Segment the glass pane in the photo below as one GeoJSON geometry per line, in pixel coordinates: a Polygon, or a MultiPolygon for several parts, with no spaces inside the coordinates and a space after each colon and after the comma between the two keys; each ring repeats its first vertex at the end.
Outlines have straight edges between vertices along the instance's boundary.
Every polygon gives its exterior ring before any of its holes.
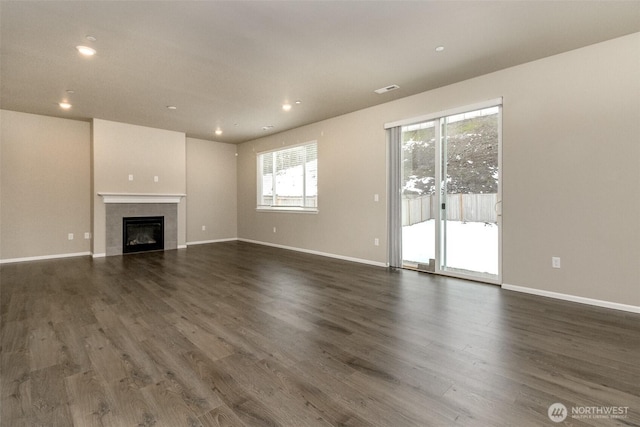
{"type": "Polygon", "coordinates": [[[402,244],[403,262],[406,266],[428,271],[433,271],[435,267],[435,238],[436,200],[435,193],[437,188],[435,178],[436,143],[434,122],[430,121],[403,127],[402,132],[402,244]]]}
{"type": "Polygon", "coordinates": [[[317,207],[317,168],[318,164],[317,157],[317,143],[306,145],[305,147],[306,155],[305,162],[306,175],[305,180],[306,190],[305,207],[317,207]]]}
{"type": "Polygon", "coordinates": [[[261,185],[261,197],[259,202],[261,205],[268,206],[272,204],[273,188],[273,157],[272,153],[269,153],[260,155],[261,185]]]}
{"type": "Polygon", "coordinates": [[[291,149],[283,150],[276,153],[276,204],[279,206],[303,206],[304,160],[304,147],[298,147],[291,149]]]}
{"type": "Polygon", "coordinates": [[[499,267],[498,230],[496,207],[498,200],[498,181],[499,177],[498,162],[499,134],[498,123],[499,106],[484,109],[447,117],[444,124],[443,135],[446,143],[443,148],[446,164],[444,165],[446,172],[446,222],[444,230],[445,240],[445,253],[442,261],[445,268],[466,272],[483,273],[497,276],[499,267]]]}

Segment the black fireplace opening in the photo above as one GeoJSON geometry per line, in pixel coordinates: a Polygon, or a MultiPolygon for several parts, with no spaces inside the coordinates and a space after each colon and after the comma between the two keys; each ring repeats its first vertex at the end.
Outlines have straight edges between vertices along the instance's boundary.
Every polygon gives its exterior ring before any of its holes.
{"type": "Polygon", "coordinates": [[[154,217],[127,217],[123,218],[123,253],[131,253],[151,251],[164,250],[164,216],[156,216],[154,217]]]}

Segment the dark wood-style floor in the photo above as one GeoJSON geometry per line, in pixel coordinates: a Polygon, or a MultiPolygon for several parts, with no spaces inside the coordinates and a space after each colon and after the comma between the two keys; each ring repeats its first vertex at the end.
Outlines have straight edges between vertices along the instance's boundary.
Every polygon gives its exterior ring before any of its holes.
{"type": "Polygon", "coordinates": [[[515,293],[491,286],[406,271],[380,268],[240,242],[192,246],[185,250],[142,254],[93,260],[86,258],[6,264],[1,267],[1,321],[2,426],[394,426],[554,426],[547,414],[550,405],[559,401],[568,407],[629,407],[626,419],[567,419],[564,425],[640,425],[640,315],[625,313],[515,293]]]}

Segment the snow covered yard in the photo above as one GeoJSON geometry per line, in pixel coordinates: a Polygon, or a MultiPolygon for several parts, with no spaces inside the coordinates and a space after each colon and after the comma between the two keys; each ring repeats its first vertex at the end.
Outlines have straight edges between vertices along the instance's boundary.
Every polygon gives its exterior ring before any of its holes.
{"type": "MultiPolygon", "coordinates": [[[[446,233],[447,267],[494,274],[498,275],[498,227],[495,223],[447,221],[446,233]]],[[[435,258],[435,221],[434,219],[403,227],[402,232],[403,260],[423,263],[428,263],[430,258],[435,258]]]]}

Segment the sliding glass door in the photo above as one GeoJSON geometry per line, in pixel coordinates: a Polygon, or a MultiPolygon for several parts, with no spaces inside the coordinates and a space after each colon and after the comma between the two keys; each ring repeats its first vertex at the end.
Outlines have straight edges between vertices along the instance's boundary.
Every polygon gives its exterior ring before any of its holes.
{"type": "Polygon", "coordinates": [[[440,265],[442,270],[489,278],[496,278],[499,272],[499,225],[497,212],[499,188],[499,107],[492,107],[442,118],[442,188],[441,219],[443,252],[440,265]]]}
{"type": "Polygon", "coordinates": [[[401,134],[402,156],[401,202],[402,210],[402,258],[404,267],[491,282],[498,282],[500,277],[500,150],[501,106],[491,106],[448,115],[403,126],[401,134]]]}
{"type": "Polygon", "coordinates": [[[436,222],[438,215],[437,193],[439,188],[436,173],[436,155],[437,151],[436,121],[427,121],[413,125],[403,126],[402,131],[402,246],[403,263],[405,267],[428,271],[435,271],[436,235],[436,222]]]}

